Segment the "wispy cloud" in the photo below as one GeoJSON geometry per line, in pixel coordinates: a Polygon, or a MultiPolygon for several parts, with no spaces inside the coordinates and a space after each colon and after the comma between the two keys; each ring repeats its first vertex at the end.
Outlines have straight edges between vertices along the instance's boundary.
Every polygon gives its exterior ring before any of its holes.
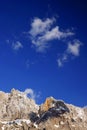
{"type": "Polygon", "coordinates": [[[29,34],[30,34],[31,41],[33,46],[36,50],[37,51],[42,53],[47,50],[50,46],[53,40],[64,41],[67,43],[66,46],[66,51],[65,49],[63,53],[62,53],[60,57],[58,57],[57,62],[59,67],[63,66],[63,64],[69,60],[72,56],[77,57],[80,55],[80,48],[82,44],[79,40],[75,40],[73,37],[70,41],[71,36],[75,35],[75,33],[74,33],[68,29],[64,30],[58,25],[56,25],[56,19],[54,18],[47,18],[43,20],[43,19],[38,18],[34,18],[32,22],[31,23],[31,28],[28,33],[29,34]],[[69,42],[67,38],[69,37],[69,42]]]}
{"type": "Polygon", "coordinates": [[[12,49],[16,51],[18,51],[18,50],[23,48],[23,46],[21,42],[19,41],[15,41],[17,42],[13,42],[12,45],[12,49]]]}
{"type": "Polygon", "coordinates": [[[39,18],[34,18],[31,24],[31,30],[28,32],[30,33],[32,37],[36,37],[37,35],[45,33],[46,31],[50,29],[51,25],[54,23],[55,19],[54,18],[50,19],[48,18],[44,20],[42,20],[39,18]]]}
{"type": "Polygon", "coordinates": [[[27,96],[35,100],[36,96],[34,92],[31,88],[29,88],[24,91],[24,92],[26,95],[27,96]]]}
{"type": "Polygon", "coordinates": [[[87,109],[87,105],[82,108],[87,109]]]}
{"type": "MultiPolygon", "coordinates": [[[[31,41],[31,47],[33,47],[36,51],[37,52],[43,53],[43,52],[47,51],[48,48],[50,48],[50,46],[54,46],[56,45],[52,44],[54,40],[65,42],[66,49],[62,53],[57,59],[57,63],[59,67],[63,66],[65,62],[68,62],[69,58],[70,60],[72,56],[77,57],[80,55],[80,50],[82,43],[81,44],[80,40],[74,38],[75,34],[72,30],[68,29],[64,30],[57,24],[57,20],[53,17],[54,18],[49,18],[41,19],[37,17],[33,19],[30,24],[30,30],[27,32],[25,32],[25,36],[26,34],[31,41]]],[[[7,42],[8,44],[9,42],[11,47],[14,51],[17,51],[23,48],[24,47],[22,43],[19,41],[13,42],[10,43],[10,42],[8,39],[7,42]]],[[[29,61],[28,59],[26,62],[26,67],[29,68],[30,66],[31,65],[35,63],[29,61]]],[[[62,46],[64,45],[63,43],[62,46]]]]}
{"type": "Polygon", "coordinates": [[[51,43],[52,40],[57,40],[55,39],[60,40],[62,40],[63,39],[71,36],[75,34],[69,30],[61,31],[60,27],[58,26],[53,27],[53,26],[56,21],[56,19],[54,18],[50,18],[52,19],[46,18],[48,19],[43,20],[39,18],[35,18],[32,22],[31,24],[31,28],[29,32],[31,38],[32,44],[36,49],[36,51],[43,52],[48,48],[50,43],[51,43]]]}
{"type": "Polygon", "coordinates": [[[23,48],[23,44],[19,41],[16,41],[6,40],[6,43],[15,51],[17,51],[23,48]]]}
{"type": "Polygon", "coordinates": [[[68,43],[67,53],[71,54],[75,56],[79,56],[80,52],[80,48],[82,44],[79,40],[74,40],[73,43],[71,42],[68,43]]]}
{"type": "Polygon", "coordinates": [[[65,62],[68,62],[68,60],[70,57],[71,56],[78,57],[80,54],[80,49],[82,44],[79,40],[75,40],[73,41],[71,43],[71,41],[66,45],[68,45],[66,50],[65,51],[62,55],[63,56],[58,57],[57,62],[59,67],[62,67],[65,62]]]}
{"type": "Polygon", "coordinates": [[[67,62],[68,56],[66,53],[63,53],[59,58],[58,56],[57,62],[59,67],[62,67],[65,62],[67,62]]]}
{"type": "Polygon", "coordinates": [[[40,99],[40,91],[39,93],[35,93],[35,91],[33,89],[29,88],[27,88],[24,92],[24,94],[28,97],[32,99],[36,102],[38,99],[39,97],[40,99]]]}
{"type": "Polygon", "coordinates": [[[35,64],[35,61],[31,61],[28,59],[27,59],[25,64],[27,69],[28,69],[33,65],[35,64]]]}

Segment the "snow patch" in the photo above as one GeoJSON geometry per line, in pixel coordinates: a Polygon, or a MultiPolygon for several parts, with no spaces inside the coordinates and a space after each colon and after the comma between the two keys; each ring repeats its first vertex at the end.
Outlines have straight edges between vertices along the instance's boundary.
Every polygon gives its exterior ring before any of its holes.
{"type": "Polygon", "coordinates": [[[34,124],[34,127],[37,128],[38,128],[38,126],[35,122],[34,124]]]}
{"type": "Polygon", "coordinates": [[[4,130],[4,126],[0,128],[2,128],[2,130],[4,130]]]}
{"type": "Polygon", "coordinates": [[[62,125],[65,123],[62,121],[59,123],[62,125]]]}
{"type": "Polygon", "coordinates": [[[77,115],[79,118],[84,119],[85,116],[84,111],[84,110],[80,108],[76,108],[77,115]]]}
{"type": "Polygon", "coordinates": [[[6,124],[10,125],[14,123],[18,124],[16,125],[21,125],[22,122],[26,122],[24,123],[29,124],[32,122],[30,120],[24,119],[16,119],[18,120],[8,121],[4,121],[0,123],[7,125],[6,124]]]}
{"type": "Polygon", "coordinates": [[[55,124],[54,126],[57,128],[60,126],[55,124]]]}

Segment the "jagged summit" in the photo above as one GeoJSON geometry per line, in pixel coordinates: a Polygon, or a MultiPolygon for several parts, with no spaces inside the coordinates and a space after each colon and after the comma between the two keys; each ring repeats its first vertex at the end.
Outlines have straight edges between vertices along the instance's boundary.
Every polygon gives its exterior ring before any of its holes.
{"type": "Polygon", "coordinates": [[[0,119],[3,120],[10,120],[19,119],[26,118],[24,119],[28,118],[28,115],[30,111],[32,111],[37,112],[39,107],[39,106],[35,104],[35,101],[27,97],[25,93],[23,92],[18,91],[18,90],[13,89],[12,88],[11,93],[8,93],[0,92],[0,119]]]}
{"type": "Polygon", "coordinates": [[[78,107],[68,104],[67,105],[64,101],[55,99],[52,97],[48,97],[44,103],[40,105],[37,105],[33,99],[28,98],[25,92],[21,92],[17,90],[13,89],[12,88],[11,93],[5,93],[1,91],[0,92],[0,130],[39,130],[78,130],[87,130],[87,108],[82,108],[78,107]]]}

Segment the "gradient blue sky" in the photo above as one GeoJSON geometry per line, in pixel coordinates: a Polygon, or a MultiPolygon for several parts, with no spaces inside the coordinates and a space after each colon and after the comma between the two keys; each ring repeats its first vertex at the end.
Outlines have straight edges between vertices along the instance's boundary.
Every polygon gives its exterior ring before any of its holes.
{"type": "Polygon", "coordinates": [[[87,106],[87,1],[85,0],[4,0],[0,2],[0,90],[2,91],[9,92],[13,88],[23,91],[27,88],[30,88],[35,91],[36,94],[40,93],[40,96],[38,100],[38,104],[44,101],[47,96],[52,96],[58,99],[62,99],[66,102],[71,103],[78,106],[87,106]]]}

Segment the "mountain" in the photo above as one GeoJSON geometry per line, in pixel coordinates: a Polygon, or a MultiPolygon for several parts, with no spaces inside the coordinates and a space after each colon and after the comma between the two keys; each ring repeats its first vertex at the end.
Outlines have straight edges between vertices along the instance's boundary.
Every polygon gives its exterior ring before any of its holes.
{"type": "Polygon", "coordinates": [[[26,94],[23,92],[17,91],[19,90],[12,89],[10,93],[7,93],[0,91],[0,130],[87,130],[87,108],[82,108],[69,104],[65,103],[64,101],[55,99],[52,97],[48,97],[44,103],[40,105],[37,105],[33,99],[28,98],[26,94]]]}

